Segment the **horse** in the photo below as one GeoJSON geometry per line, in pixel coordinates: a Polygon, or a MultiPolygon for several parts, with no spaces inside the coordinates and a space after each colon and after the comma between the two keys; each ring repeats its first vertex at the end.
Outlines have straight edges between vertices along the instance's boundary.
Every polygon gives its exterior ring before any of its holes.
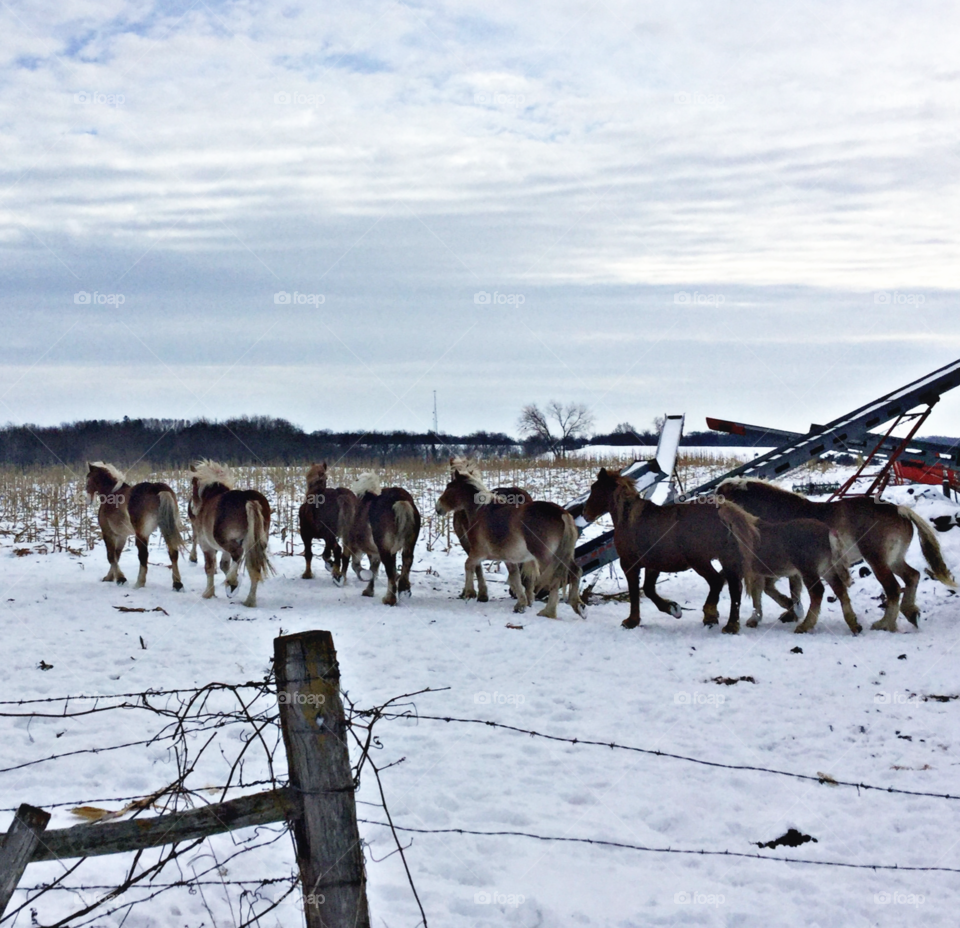
{"type": "MultiPolygon", "coordinates": [[[[533,501],[532,496],[522,488],[513,486],[495,488],[492,492],[495,502],[505,505],[522,505],[533,501]]],[[[459,509],[453,513],[453,529],[465,553],[469,556],[469,537],[468,533],[469,517],[464,509],[459,509]]],[[[475,570],[478,590],[468,589],[465,585],[459,599],[476,598],[478,602],[488,602],[488,593],[481,563],[477,563],[475,570]]],[[[451,477],[459,470],[461,473],[476,474],[477,465],[462,458],[450,457],[451,477]]],[[[516,598],[515,583],[512,573],[518,570],[516,565],[507,563],[508,585],[511,597],[516,598]]]]}
{"type": "Polygon", "coordinates": [[[340,539],[346,540],[356,514],[357,496],[348,488],[328,488],[326,484],[327,462],[313,464],[307,473],[307,496],[299,511],[299,529],[304,548],[305,569],[301,579],[312,579],[312,541],[317,538],[325,542],[322,558],[327,569],[332,572],[335,583],[341,584],[345,577],[347,566],[351,559],[351,550],[341,546],[340,539]]]}
{"type": "Polygon", "coordinates": [[[173,587],[174,591],[182,591],[183,587],[179,570],[179,551],[184,545],[180,532],[180,523],[176,495],[169,485],[157,482],[142,482],[132,486],[125,482],[124,476],[115,466],[98,461],[89,463],[86,481],[86,491],[91,502],[99,499],[98,521],[101,528],[110,567],[103,581],[124,584],[126,579],[119,566],[119,558],[128,537],[134,534],[139,558],[139,573],[135,588],[145,586],[148,567],[148,543],[150,535],[159,527],[168,549],[172,569],[173,587]]]}
{"type": "Polygon", "coordinates": [[[799,518],[811,518],[823,522],[837,533],[848,565],[864,559],[883,587],[885,598],[885,616],[872,624],[872,629],[896,632],[898,610],[916,627],[920,612],[915,602],[920,573],[905,561],[905,557],[916,527],[922,553],[928,565],[928,575],[949,587],[956,588],[956,582],[944,561],[934,530],[927,521],[909,508],[866,497],[848,497],[829,502],[816,502],[758,479],[730,478],[717,487],[717,494],[737,504],[750,513],[771,522],[781,522],[799,518]],[[903,579],[904,587],[902,591],[896,577],[903,579]]]}
{"type": "Polygon", "coordinates": [[[250,591],[243,606],[256,607],[257,584],[274,571],[268,557],[269,532],[271,509],[266,497],[255,490],[235,490],[233,477],[229,469],[212,461],[201,461],[194,465],[193,508],[199,546],[204,554],[207,583],[203,598],[215,597],[216,553],[220,551],[228,554],[232,562],[225,582],[232,593],[240,584],[237,575],[241,561],[245,565],[251,581],[250,591]]]}
{"type": "Polygon", "coordinates": [[[437,515],[461,511],[466,514],[467,558],[465,564],[465,586],[462,598],[474,598],[473,584],[476,566],[484,559],[495,559],[522,566],[524,584],[520,580],[520,571],[515,569],[509,576],[517,601],[513,611],[521,613],[534,603],[534,586],[538,580],[549,592],[547,604],[538,615],[557,619],[556,610],[561,586],[569,587],[568,602],[576,614],[583,615],[583,605],[579,596],[580,570],[573,559],[578,533],[571,515],[556,504],[544,501],[532,501],[516,505],[497,502],[497,497],[486,488],[476,474],[454,470],[453,477],[436,503],[437,515]]]}
{"type": "Polygon", "coordinates": [[[816,625],[822,605],[825,578],[841,604],[845,621],[855,636],[862,631],[846,590],[852,583],[838,534],[819,520],[799,519],[782,522],[768,522],[750,514],[733,502],[725,501],[719,505],[718,515],[730,527],[740,547],[743,560],[745,585],[749,596],[762,596],[765,581],[787,576],[801,578],[810,595],[810,606],[803,621],[795,629],[796,633],[809,633],[816,625]]]}
{"type": "Polygon", "coordinates": [[[725,581],[730,593],[730,615],[722,631],[729,634],[738,634],[743,566],[740,549],[728,526],[720,517],[718,503],[713,502],[660,506],[641,497],[633,481],[618,471],[601,468],[584,505],[583,517],[590,522],[609,511],[614,525],[614,543],[627,581],[630,599],[630,614],[621,624],[626,628],[636,628],[640,623],[640,568],[645,568],[643,591],[659,610],[679,618],[682,613],[677,603],[663,599],[655,590],[660,572],[676,572],[692,569],[707,581],[710,593],[703,607],[703,623],[708,626],[718,624],[719,616],[717,606],[725,581]],[[721,571],[716,571],[711,562],[719,559],[721,571]]]}
{"type": "Polygon", "coordinates": [[[350,548],[354,572],[363,579],[360,563],[361,554],[366,553],[369,559],[371,576],[362,595],[372,597],[378,569],[382,561],[388,578],[388,590],[381,600],[385,605],[397,605],[397,593],[410,595],[411,590],[409,576],[421,525],[421,516],[410,493],[401,487],[382,488],[376,474],[366,473],[350,488],[357,498],[356,512],[348,533],[345,546],[350,548]],[[396,553],[401,553],[401,569],[398,577],[396,567],[396,553]]]}

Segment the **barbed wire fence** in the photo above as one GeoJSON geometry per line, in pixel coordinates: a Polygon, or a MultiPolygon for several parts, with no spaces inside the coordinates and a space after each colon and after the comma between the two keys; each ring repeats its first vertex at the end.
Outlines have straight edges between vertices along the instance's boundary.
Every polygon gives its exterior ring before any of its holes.
{"type": "MultiPolygon", "coordinates": [[[[263,920],[297,893],[307,899],[296,843],[292,838],[290,809],[296,798],[286,758],[276,675],[272,673],[262,679],[238,683],[212,683],[202,687],[87,696],[80,695],[0,702],[0,719],[84,719],[107,713],[141,713],[156,726],[149,737],[48,755],[0,768],[1,775],[88,755],[96,755],[147,745],[162,747],[175,764],[175,775],[164,785],[148,794],[104,796],[43,804],[46,809],[69,808],[81,822],[97,824],[44,833],[52,854],[34,854],[34,861],[57,859],[58,836],[77,832],[106,834],[105,823],[148,823],[248,802],[268,809],[247,815],[258,821],[215,845],[206,836],[151,844],[161,849],[155,857],[137,849],[117,881],[78,881],[88,857],[78,855],[54,880],[19,884],[14,907],[1,915],[0,925],[13,925],[26,913],[35,927],[86,926],[113,915],[120,926],[132,910],[167,894],[186,893],[210,913],[214,900],[205,895],[217,890],[227,902],[235,928],[269,924],[263,920]],[[263,865],[262,849],[273,849],[289,839],[288,871],[235,876],[232,871],[247,858],[257,869],[263,865]],[[52,894],[71,903],[53,905],[55,921],[41,922],[39,906],[52,894]],[[224,773],[213,786],[201,779],[212,768],[224,773]]],[[[350,775],[354,794],[368,772],[375,782],[378,802],[364,804],[379,807],[385,820],[353,817],[361,824],[388,830],[402,865],[424,928],[429,920],[414,879],[403,835],[435,834],[535,840],[655,854],[711,856],[862,870],[960,872],[958,867],[910,865],[887,862],[866,863],[703,847],[648,846],[604,838],[542,834],[534,831],[415,827],[401,824],[390,811],[383,774],[406,758],[382,762],[375,759],[384,746],[378,726],[384,722],[478,726],[510,738],[534,738],[583,749],[638,753],[675,762],[767,776],[785,777],[827,786],[953,802],[960,795],[906,789],[838,779],[822,774],[722,762],[610,741],[562,736],[484,719],[421,714],[416,699],[443,690],[427,688],[397,696],[373,708],[360,707],[336,684],[344,708],[341,748],[351,747],[350,775]]],[[[374,860],[362,841],[357,841],[368,860],[374,860]]]]}

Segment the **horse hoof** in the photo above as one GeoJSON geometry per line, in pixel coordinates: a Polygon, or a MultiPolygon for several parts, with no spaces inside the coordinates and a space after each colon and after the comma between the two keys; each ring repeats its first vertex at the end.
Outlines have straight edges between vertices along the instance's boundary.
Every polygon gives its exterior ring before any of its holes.
{"type": "Polygon", "coordinates": [[[362,593],[362,596],[369,597],[373,597],[374,595],[373,590],[369,589],[364,589],[362,593]]]}
{"type": "Polygon", "coordinates": [[[860,634],[863,630],[862,626],[858,625],[851,629],[852,634],[855,636],[860,634]]]}
{"type": "Polygon", "coordinates": [[[134,584],[133,589],[140,589],[144,587],[145,586],[145,582],[138,581],[134,584]]]}
{"type": "Polygon", "coordinates": [[[249,598],[243,601],[242,602],[242,606],[250,608],[255,608],[257,604],[255,599],[252,602],[249,598]]]}
{"type": "Polygon", "coordinates": [[[409,589],[400,589],[399,592],[399,596],[405,599],[409,599],[412,598],[412,591],[409,589]]]}
{"type": "Polygon", "coordinates": [[[682,611],[680,606],[675,602],[670,602],[668,606],[668,613],[672,616],[677,619],[682,618],[682,611]]]}
{"type": "Polygon", "coordinates": [[[484,593],[477,594],[477,602],[484,603],[489,602],[488,594],[484,593]]]}
{"type": "Polygon", "coordinates": [[[229,593],[231,594],[235,593],[238,588],[238,584],[231,584],[227,583],[226,585],[229,593]]]}
{"type": "Polygon", "coordinates": [[[211,590],[207,590],[202,594],[202,598],[207,599],[215,598],[215,592],[211,590]]]}
{"type": "Polygon", "coordinates": [[[895,632],[897,628],[888,626],[885,619],[882,619],[872,623],[871,628],[874,630],[879,630],[891,632],[895,632]]]}
{"type": "Polygon", "coordinates": [[[325,569],[329,572],[333,572],[333,566],[330,562],[324,561],[324,565],[325,569]]]}
{"type": "Polygon", "coordinates": [[[128,582],[127,581],[125,577],[123,578],[118,578],[116,581],[117,585],[120,586],[124,585],[128,582]]]}
{"type": "Polygon", "coordinates": [[[384,605],[393,606],[397,605],[397,600],[395,596],[387,595],[382,598],[382,602],[384,605]]]}
{"type": "Polygon", "coordinates": [[[790,609],[781,614],[778,620],[783,623],[791,623],[797,621],[798,617],[794,611],[790,609]]]}
{"type": "Polygon", "coordinates": [[[760,620],[757,618],[751,617],[745,622],[746,626],[750,628],[755,628],[759,626],[760,620]]]}
{"type": "Polygon", "coordinates": [[[640,619],[627,618],[621,623],[621,627],[627,629],[637,628],[640,624],[640,619]]]}
{"type": "Polygon", "coordinates": [[[721,630],[723,634],[739,634],[739,624],[732,624],[728,623],[721,630]]]}
{"type": "Polygon", "coordinates": [[[714,626],[719,624],[719,619],[715,616],[707,616],[705,615],[703,619],[703,624],[706,626],[714,626]]]}
{"type": "Polygon", "coordinates": [[[477,599],[477,594],[475,590],[464,590],[461,594],[460,598],[467,600],[477,599]]]}
{"type": "Polygon", "coordinates": [[[364,582],[368,582],[372,580],[374,576],[372,570],[365,568],[361,568],[358,572],[358,578],[364,582]]]}
{"type": "Polygon", "coordinates": [[[814,626],[807,626],[806,623],[802,623],[794,629],[794,634],[803,634],[811,632],[814,626]]]}
{"type": "Polygon", "coordinates": [[[522,614],[525,612],[526,606],[518,601],[513,608],[513,612],[517,614],[522,614]]]}
{"type": "Polygon", "coordinates": [[[918,627],[918,621],[920,614],[919,608],[909,611],[900,610],[904,616],[914,627],[918,627]]]}
{"type": "Polygon", "coordinates": [[[345,579],[344,575],[334,575],[333,580],[336,586],[341,587],[344,585],[345,579]]]}
{"type": "Polygon", "coordinates": [[[308,570],[301,575],[301,579],[309,580],[314,578],[312,572],[308,570]]]}
{"type": "Polygon", "coordinates": [[[183,591],[184,587],[182,582],[176,580],[173,584],[173,589],[178,592],[183,591]]]}

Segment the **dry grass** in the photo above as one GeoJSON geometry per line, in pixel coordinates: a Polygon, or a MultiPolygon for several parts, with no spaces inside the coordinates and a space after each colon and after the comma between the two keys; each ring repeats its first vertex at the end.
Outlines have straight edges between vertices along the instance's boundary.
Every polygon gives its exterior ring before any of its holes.
{"type": "MultiPolygon", "coordinates": [[[[23,551],[71,551],[76,554],[91,550],[101,541],[95,505],[89,503],[84,490],[85,474],[59,466],[24,470],[0,466],[0,542],[23,551]]],[[[487,486],[519,486],[530,491],[535,498],[564,503],[588,491],[600,466],[621,467],[624,461],[602,457],[583,457],[564,460],[493,458],[480,463],[487,486]]],[[[448,482],[448,463],[411,459],[381,465],[373,464],[331,467],[329,474],[330,486],[350,486],[364,471],[377,470],[383,486],[403,486],[412,494],[423,516],[423,541],[431,548],[438,543],[450,548],[450,518],[435,516],[434,504],[448,482]]],[[[280,539],[288,555],[300,550],[296,516],[305,492],[305,466],[234,466],[238,487],[252,487],[264,493],[275,510],[270,533],[280,539]]],[[[738,466],[742,460],[719,451],[715,454],[702,451],[678,456],[677,471],[683,486],[689,489],[738,466]]],[[[186,501],[190,488],[190,472],[186,469],[153,470],[147,465],[138,465],[127,472],[127,482],[160,481],[168,483],[178,495],[183,520],[186,524],[186,501]]],[[[831,466],[816,462],[790,475],[821,474],[831,466]]]]}

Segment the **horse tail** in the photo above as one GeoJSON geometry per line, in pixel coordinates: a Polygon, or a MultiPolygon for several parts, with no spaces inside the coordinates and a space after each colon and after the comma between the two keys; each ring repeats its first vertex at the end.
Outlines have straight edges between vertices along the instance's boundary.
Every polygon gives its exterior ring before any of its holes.
{"type": "Polygon", "coordinates": [[[275,572],[273,567],[268,558],[268,536],[263,511],[259,503],[253,499],[246,503],[247,529],[242,545],[245,562],[248,572],[254,571],[263,579],[268,575],[275,572]]]}
{"type": "Polygon", "coordinates": [[[393,504],[393,511],[396,524],[396,538],[402,548],[416,532],[416,523],[415,512],[412,502],[401,500],[393,504]]]}
{"type": "Polygon", "coordinates": [[[762,588],[764,580],[756,565],[757,557],[756,552],[760,545],[761,537],[758,525],[759,519],[728,499],[718,503],[717,509],[719,517],[727,526],[736,541],[742,563],[744,580],[748,594],[753,597],[758,585],[762,588]]]}
{"type": "Polygon", "coordinates": [[[849,588],[853,583],[846,557],[846,549],[838,533],[833,529],[829,529],[829,541],[831,553],[831,563],[830,568],[834,577],[840,581],[844,587],[849,588]]]}
{"type": "Polygon", "coordinates": [[[172,491],[164,490],[159,493],[159,501],[158,524],[162,535],[169,549],[178,551],[186,546],[180,531],[181,527],[176,499],[172,491]]]}
{"type": "Polygon", "coordinates": [[[566,588],[567,601],[578,615],[583,615],[583,604],[580,598],[579,590],[582,572],[575,560],[575,550],[579,535],[579,531],[572,516],[567,512],[562,512],[563,529],[560,541],[555,551],[549,570],[539,576],[536,586],[549,589],[555,584],[562,588],[566,588]]]}
{"type": "Polygon", "coordinates": [[[901,517],[910,521],[916,526],[923,555],[929,566],[926,571],[930,577],[953,589],[957,588],[957,583],[944,560],[940,546],[934,530],[928,521],[907,506],[897,506],[898,512],[901,517]]]}

